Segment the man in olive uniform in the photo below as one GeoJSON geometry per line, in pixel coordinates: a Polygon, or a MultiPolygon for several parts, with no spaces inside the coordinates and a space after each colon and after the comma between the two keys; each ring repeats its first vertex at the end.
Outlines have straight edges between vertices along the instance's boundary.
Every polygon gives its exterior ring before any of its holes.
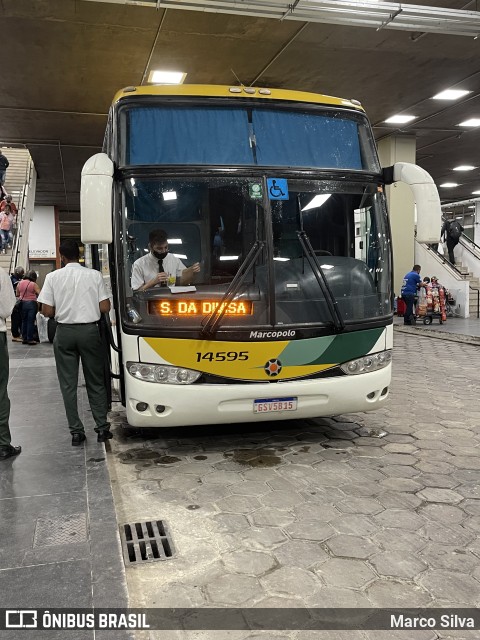
{"type": "Polygon", "coordinates": [[[9,360],[7,344],[6,322],[6,318],[10,315],[15,303],[15,296],[10,279],[4,270],[0,267],[0,460],[4,460],[10,457],[18,455],[21,451],[21,447],[16,447],[11,445],[11,435],[9,427],[10,405],[7,389],[9,374],[9,360]]]}
{"type": "Polygon", "coordinates": [[[48,317],[56,317],[57,327],[53,345],[59,383],[62,394],[69,427],[72,437],[72,446],[79,446],[86,438],[84,427],[78,413],[77,402],[77,394],[79,363],[81,359],[89,403],[96,424],[97,442],[104,442],[112,437],[107,419],[108,406],[107,393],[105,385],[103,353],[98,324],[101,313],[108,313],[110,309],[110,302],[102,276],[98,271],[86,268],[79,264],[79,247],[75,241],[67,239],[60,244],[59,251],[65,267],[47,274],[41,293],[38,299],[42,304],[42,313],[48,317]]]}

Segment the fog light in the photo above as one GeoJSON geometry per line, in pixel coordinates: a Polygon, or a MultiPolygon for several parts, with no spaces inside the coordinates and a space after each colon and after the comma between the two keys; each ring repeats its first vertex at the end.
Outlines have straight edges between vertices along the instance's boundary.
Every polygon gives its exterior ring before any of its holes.
{"type": "Polygon", "coordinates": [[[164,412],[166,408],[164,405],[156,405],[155,409],[157,413],[161,413],[160,414],[164,412]]]}
{"type": "Polygon", "coordinates": [[[147,410],[148,406],[148,404],[144,402],[139,402],[138,404],[137,402],[136,408],[139,412],[143,412],[147,410]]]}

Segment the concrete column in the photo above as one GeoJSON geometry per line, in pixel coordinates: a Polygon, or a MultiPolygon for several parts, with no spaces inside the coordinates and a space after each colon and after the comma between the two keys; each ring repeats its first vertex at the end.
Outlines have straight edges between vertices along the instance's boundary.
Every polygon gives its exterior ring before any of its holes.
{"type": "MultiPolygon", "coordinates": [[[[400,290],[404,275],[411,270],[414,263],[415,245],[414,235],[415,225],[415,206],[411,188],[403,183],[395,183],[386,187],[386,191],[391,227],[393,248],[394,282],[394,291],[396,295],[400,295],[400,290]]],[[[398,162],[416,163],[416,136],[405,136],[393,135],[378,142],[379,157],[382,167],[390,166],[398,162]]]]}

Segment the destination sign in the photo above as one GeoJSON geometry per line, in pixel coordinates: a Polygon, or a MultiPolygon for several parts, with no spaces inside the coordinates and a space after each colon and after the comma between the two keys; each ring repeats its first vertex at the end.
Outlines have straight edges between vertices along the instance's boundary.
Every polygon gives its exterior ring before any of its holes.
{"type": "Polygon", "coordinates": [[[208,300],[178,299],[167,300],[153,300],[149,301],[149,314],[153,315],[168,316],[192,316],[197,315],[202,316],[211,314],[215,311],[222,312],[226,315],[231,316],[243,316],[252,315],[253,311],[253,302],[244,300],[227,302],[220,305],[219,301],[208,300]]]}

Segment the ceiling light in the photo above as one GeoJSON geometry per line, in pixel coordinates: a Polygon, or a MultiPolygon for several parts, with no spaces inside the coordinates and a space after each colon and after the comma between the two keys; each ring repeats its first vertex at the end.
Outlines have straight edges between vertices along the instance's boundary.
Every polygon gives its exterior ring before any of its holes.
{"type": "Polygon", "coordinates": [[[324,264],[320,265],[323,270],[329,270],[334,268],[334,266],[332,265],[327,264],[324,264]]]}
{"type": "Polygon", "coordinates": [[[476,127],[480,126],[480,118],[473,118],[462,122],[457,126],[472,127],[476,127]]]}
{"type": "Polygon", "coordinates": [[[331,196],[331,194],[321,194],[323,195],[318,195],[314,196],[312,200],[304,207],[300,211],[305,211],[322,206],[331,196]]]}
{"type": "Polygon", "coordinates": [[[182,244],[182,240],[178,238],[171,238],[173,239],[168,238],[168,244],[171,245],[180,245],[182,244]]]}
{"type": "Polygon", "coordinates": [[[440,187],[449,188],[451,188],[459,186],[457,183],[449,182],[448,182],[441,184],[440,187]]]}
{"type": "Polygon", "coordinates": [[[478,190],[471,193],[474,195],[476,195],[480,194],[480,190],[478,190]]]}
{"type": "Polygon", "coordinates": [[[166,192],[162,192],[162,194],[164,201],[176,200],[177,198],[177,196],[176,191],[164,191],[166,192]]]}
{"type": "Polygon", "coordinates": [[[391,117],[384,121],[386,123],[396,123],[401,124],[409,122],[415,119],[416,117],[417,116],[405,115],[395,115],[391,117]]]}
{"type": "Polygon", "coordinates": [[[182,84],[185,79],[187,74],[183,72],[169,71],[155,70],[150,72],[149,81],[150,83],[161,84],[182,84]]]}
{"type": "Polygon", "coordinates": [[[274,261],[285,262],[290,260],[289,258],[283,257],[274,257],[273,259],[274,261]]]}
{"type": "Polygon", "coordinates": [[[443,100],[456,100],[472,92],[471,91],[465,90],[447,89],[435,95],[432,99],[443,100]]]}
{"type": "Polygon", "coordinates": [[[180,259],[184,259],[187,260],[187,255],[174,253],[172,255],[180,259]]]}
{"type": "Polygon", "coordinates": [[[238,260],[239,256],[237,256],[231,255],[233,256],[223,255],[225,256],[220,256],[220,261],[231,261],[238,260]]]}
{"type": "Polygon", "coordinates": [[[470,171],[475,169],[476,167],[469,165],[461,165],[456,167],[452,170],[457,171],[470,171]]]}

